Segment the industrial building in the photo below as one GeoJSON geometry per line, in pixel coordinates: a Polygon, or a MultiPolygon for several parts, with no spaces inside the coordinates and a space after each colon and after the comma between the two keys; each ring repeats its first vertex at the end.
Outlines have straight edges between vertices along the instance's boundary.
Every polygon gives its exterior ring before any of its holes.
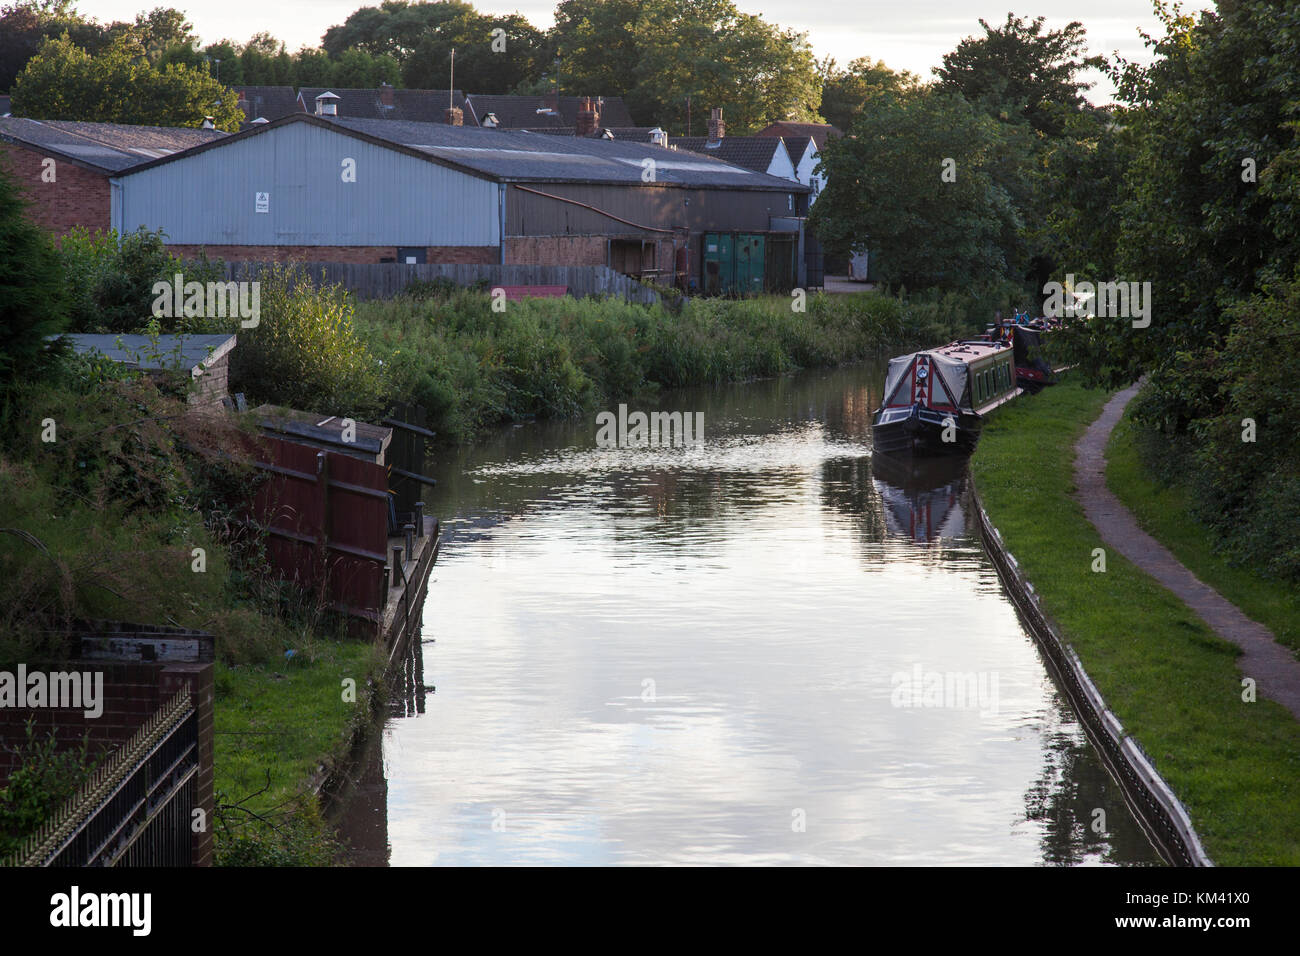
{"type": "Polygon", "coordinates": [[[809,189],[802,184],[656,144],[467,126],[296,113],[201,146],[125,169],[113,179],[112,225],[120,231],[162,228],[174,253],[244,260],[604,265],[634,277],[727,293],[761,286],[787,289],[803,281],[803,225],[809,189]],[[719,235],[751,256],[743,279],[737,279],[733,260],[719,258],[719,235]]]}

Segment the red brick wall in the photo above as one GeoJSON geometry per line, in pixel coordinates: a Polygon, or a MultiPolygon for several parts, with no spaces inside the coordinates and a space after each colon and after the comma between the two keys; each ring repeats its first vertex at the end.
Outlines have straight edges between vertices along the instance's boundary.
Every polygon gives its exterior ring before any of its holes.
{"type": "Polygon", "coordinates": [[[83,226],[93,231],[110,229],[110,189],[107,176],[88,170],[68,161],[56,159],[53,168],[54,182],[43,182],[42,175],[46,169],[41,162],[48,157],[40,152],[6,143],[0,143],[0,158],[33,205],[28,210],[28,216],[41,227],[60,237],[75,226],[83,226]]]}
{"type": "MultiPolygon", "coordinates": [[[[167,248],[175,255],[184,259],[197,258],[202,250],[210,258],[218,258],[229,261],[330,262],[363,264],[378,263],[384,258],[397,262],[397,247],[361,246],[300,246],[198,245],[168,244],[167,248]]],[[[499,249],[495,246],[476,246],[472,247],[426,247],[426,262],[433,264],[493,264],[499,262],[499,249]]]]}
{"type": "MultiPolygon", "coordinates": [[[[610,239],[617,241],[623,238],[600,235],[513,237],[506,240],[506,264],[572,266],[609,265],[607,244],[610,239]]],[[[674,264],[673,240],[669,238],[647,240],[647,245],[653,244],[657,247],[656,260],[658,270],[672,271],[674,264]]]]}

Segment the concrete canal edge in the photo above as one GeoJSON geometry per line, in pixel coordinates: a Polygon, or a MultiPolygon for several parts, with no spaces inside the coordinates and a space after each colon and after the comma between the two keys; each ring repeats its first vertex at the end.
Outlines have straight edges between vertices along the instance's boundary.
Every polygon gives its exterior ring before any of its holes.
{"type": "Polygon", "coordinates": [[[1200,867],[1215,866],[1202,847],[1186,810],[1135,739],[1126,734],[1119,719],[1111,711],[1086,672],[1077,654],[1042,610],[1038,594],[1019,567],[987,513],[980,496],[972,484],[982,542],[1023,622],[1039,645],[1078,714],[1085,732],[1122,790],[1126,802],[1162,857],[1173,865],[1200,867]]]}

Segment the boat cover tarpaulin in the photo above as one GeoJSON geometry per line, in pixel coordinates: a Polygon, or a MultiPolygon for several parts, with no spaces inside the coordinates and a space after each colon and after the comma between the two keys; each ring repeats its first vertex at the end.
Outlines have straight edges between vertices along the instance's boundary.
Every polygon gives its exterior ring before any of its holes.
{"type": "Polygon", "coordinates": [[[910,396],[900,396],[896,400],[894,393],[904,381],[910,386],[911,381],[909,371],[917,355],[925,354],[929,356],[932,369],[939,374],[944,384],[956,402],[961,406],[969,375],[969,368],[965,362],[937,352],[926,352],[897,357],[890,360],[884,389],[885,401],[881,404],[910,404],[910,396]]]}

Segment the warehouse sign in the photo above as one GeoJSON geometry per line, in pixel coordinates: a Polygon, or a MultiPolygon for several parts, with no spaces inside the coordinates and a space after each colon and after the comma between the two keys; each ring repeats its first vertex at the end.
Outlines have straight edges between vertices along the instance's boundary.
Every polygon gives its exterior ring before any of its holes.
{"type": "Polygon", "coordinates": [[[255,213],[261,214],[264,213],[269,213],[269,192],[259,192],[255,192],[255,213]]]}

